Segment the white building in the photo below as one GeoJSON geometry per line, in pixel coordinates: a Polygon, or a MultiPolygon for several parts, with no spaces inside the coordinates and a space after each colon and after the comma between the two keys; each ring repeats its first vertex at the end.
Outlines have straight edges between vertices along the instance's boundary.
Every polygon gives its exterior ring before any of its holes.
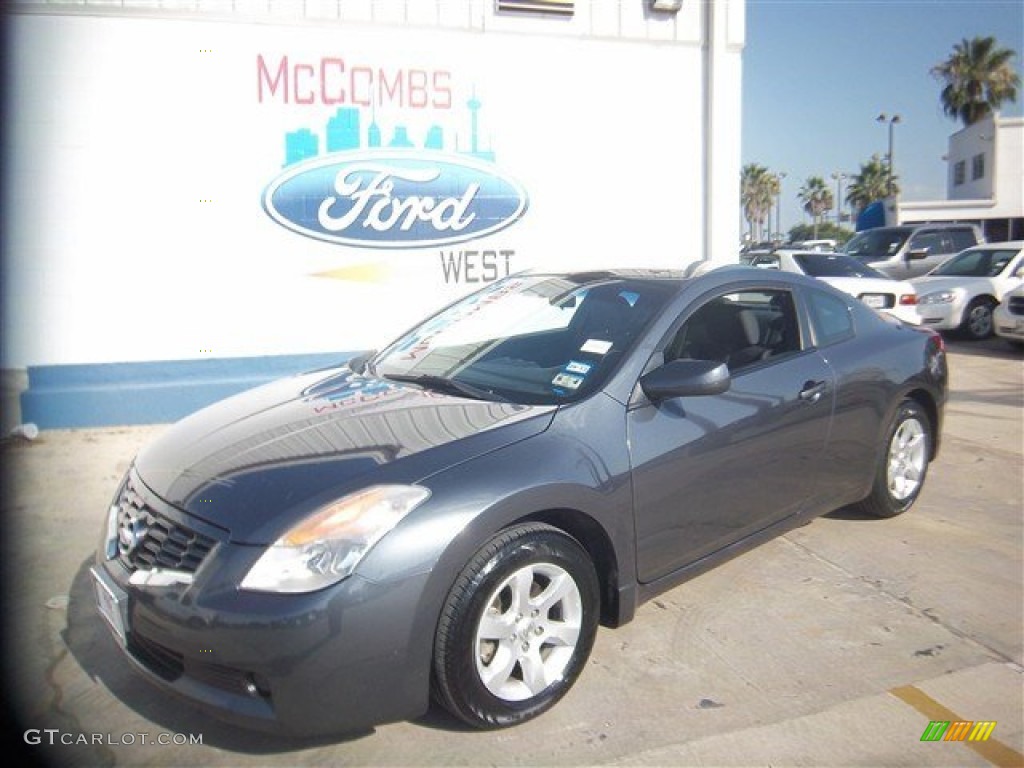
{"type": "Polygon", "coordinates": [[[640,266],[681,267],[697,259],[733,260],[739,229],[741,55],[744,42],[744,0],[634,0],[122,0],[22,1],[7,5],[9,78],[4,185],[3,367],[6,382],[28,375],[21,416],[47,427],[172,420],[206,402],[284,372],[338,360],[345,353],[381,346],[431,311],[503,275],[520,270],[640,266]]]}
{"type": "Polygon", "coordinates": [[[1024,117],[1006,118],[992,115],[951,135],[949,139],[947,159],[947,199],[942,201],[900,201],[898,211],[898,224],[948,221],[974,222],[982,227],[989,242],[1024,239],[1024,117]]]}

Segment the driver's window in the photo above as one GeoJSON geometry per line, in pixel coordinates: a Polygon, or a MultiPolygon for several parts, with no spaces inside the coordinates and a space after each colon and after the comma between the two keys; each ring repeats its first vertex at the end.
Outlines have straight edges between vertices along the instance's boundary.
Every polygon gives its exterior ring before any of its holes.
{"type": "Polygon", "coordinates": [[[759,362],[795,353],[801,349],[800,331],[793,297],[789,291],[761,289],[723,295],[706,302],[686,320],[669,342],[664,351],[664,362],[687,358],[725,362],[733,373],[759,362]]]}
{"type": "Polygon", "coordinates": [[[911,250],[916,250],[925,249],[930,254],[945,252],[943,248],[941,233],[922,233],[914,237],[911,241],[909,248],[911,250]]]}

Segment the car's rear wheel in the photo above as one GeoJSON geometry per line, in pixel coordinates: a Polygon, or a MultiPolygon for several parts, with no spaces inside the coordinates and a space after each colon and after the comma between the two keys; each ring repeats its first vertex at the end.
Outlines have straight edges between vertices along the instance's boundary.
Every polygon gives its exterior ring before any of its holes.
{"type": "Polygon", "coordinates": [[[434,696],[453,714],[470,725],[483,728],[504,727],[530,719],[550,708],[568,691],[584,667],[594,642],[599,614],[599,588],[594,565],[585,551],[574,539],[555,528],[539,524],[526,524],[501,532],[477,552],[458,577],[447,598],[437,629],[434,660],[434,696]]]}
{"type": "Polygon", "coordinates": [[[966,309],[963,320],[958,330],[961,335],[970,340],[982,340],[992,336],[994,327],[993,312],[995,305],[992,300],[984,297],[980,297],[973,300],[966,309]]]}
{"type": "Polygon", "coordinates": [[[886,447],[876,473],[871,494],[858,505],[864,512],[877,517],[892,517],[901,514],[911,507],[922,490],[927,473],[931,448],[930,424],[926,415],[918,404],[907,399],[900,406],[888,431],[886,447]]]}

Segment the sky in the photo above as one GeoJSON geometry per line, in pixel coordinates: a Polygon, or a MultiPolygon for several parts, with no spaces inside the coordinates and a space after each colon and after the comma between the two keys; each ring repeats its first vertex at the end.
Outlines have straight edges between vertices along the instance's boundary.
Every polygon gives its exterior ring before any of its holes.
{"type": "MultiPolygon", "coordinates": [[[[781,231],[809,219],[802,211],[796,194],[808,176],[821,176],[837,194],[831,173],[854,174],[875,152],[884,157],[888,150],[888,126],[875,121],[880,113],[899,114],[902,121],[894,126],[894,165],[904,200],[944,200],[946,191],[946,155],[948,136],[963,126],[944,115],[940,101],[941,83],[930,74],[931,67],[946,59],[963,38],[994,36],[1000,46],[1017,51],[1014,64],[1024,82],[1024,2],[1020,0],[746,0],[746,43],[743,53],[743,102],[742,163],[759,163],[773,172],[783,172],[781,231]]],[[[1016,104],[1003,104],[1003,116],[1024,115],[1024,90],[1020,88],[1016,104]]]]}

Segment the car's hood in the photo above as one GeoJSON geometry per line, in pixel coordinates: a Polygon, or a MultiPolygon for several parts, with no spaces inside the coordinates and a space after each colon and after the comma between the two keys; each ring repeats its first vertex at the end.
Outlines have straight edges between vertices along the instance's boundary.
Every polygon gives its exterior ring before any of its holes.
{"type": "Polygon", "coordinates": [[[915,278],[910,281],[915,287],[919,295],[941,290],[961,289],[969,295],[998,292],[999,281],[993,278],[930,275],[915,278]]]}
{"type": "Polygon", "coordinates": [[[413,483],[435,472],[543,431],[549,424],[555,408],[471,400],[422,389],[417,386],[352,373],[348,368],[337,368],[284,379],[241,394],[199,411],[178,423],[138,454],[135,467],[146,486],[165,501],[228,531],[234,542],[271,543],[293,520],[359,487],[382,482],[413,483]]]}
{"type": "Polygon", "coordinates": [[[842,291],[856,296],[866,293],[909,294],[916,293],[913,288],[907,281],[890,280],[881,278],[865,277],[824,277],[819,279],[842,291]]]}

